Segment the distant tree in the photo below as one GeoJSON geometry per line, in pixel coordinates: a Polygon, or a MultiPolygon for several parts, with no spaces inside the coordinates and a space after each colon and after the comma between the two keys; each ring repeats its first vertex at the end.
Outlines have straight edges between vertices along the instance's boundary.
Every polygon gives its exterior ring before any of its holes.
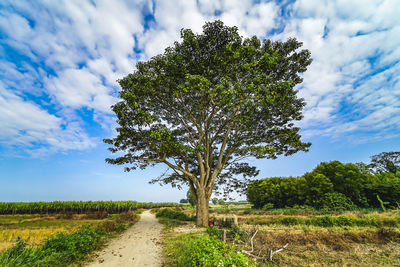
{"type": "Polygon", "coordinates": [[[371,173],[370,168],[369,170],[369,165],[363,162],[358,162],[354,164],[359,168],[360,172],[365,174],[370,173],[371,173]]]}
{"type": "Polygon", "coordinates": [[[196,201],[190,189],[189,191],[188,189],[187,194],[187,199],[191,206],[194,207],[196,206],[196,201]]]}
{"type": "Polygon", "coordinates": [[[119,94],[121,101],[112,107],[118,119],[117,137],[105,140],[111,152],[121,152],[125,154],[114,159],[105,159],[110,164],[127,164],[126,171],[134,169],[163,164],[169,167],[170,172],[152,181],[176,186],[184,184],[188,185],[196,202],[197,225],[208,225],[208,204],[214,188],[229,184],[238,185],[232,181],[257,175],[258,171],[243,160],[249,157],[262,158],[275,158],[279,155],[289,156],[299,151],[307,151],[311,144],[302,142],[299,132],[300,128],[295,126],[293,122],[302,119],[302,110],[305,105],[303,98],[297,97],[296,85],[302,82],[301,74],[311,62],[309,50],[297,50],[303,45],[295,39],[289,39],[285,42],[266,40],[261,41],[255,36],[245,39],[240,36],[237,28],[225,26],[221,21],[205,23],[202,34],[196,34],[187,29],[181,31],[182,42],[175,42],[173,46],[166,48],[164,53],[156,56],[145,62],[137,63],[136,70],[119,81],[122,89],[119,94]]]}
{"type": "Polygon", "coordinates": [[[250,183],[247,189],[247,198],[249,202],[253,204],[254,208],[262,209],[264,205],[268,203],[272,203],[276,207],[281,207],[281,193],[280,189],[281,179],[280,177],[273,177],[264,179],[261,180],[257,180],[250,183]]]}
{"type": "Polygon", "coordinates": [[[382,153],[375,155],[371,157],[371,162],[368,166],[370,170],[374,173],[388,172],[393,173],[400,171],[400,152],[382,152],[382,153]]]}
{"type": "Polygon", "coordinates": [[[329,178],[328,178],[324,175],[320,173],[315,172],[311,172],[304,175],[306,182],[306,204],[308,205],[315,206],[318,201],[327,193],[329,193],[333,191],[333,185],[329,178]]]}
{"type": "Polygon", "coordinates": [[[400,203],[400,181],[389,181],[385,182],[380,182],[372,184],[368,184],[364,186],[364,190],[370,206],[375,207],[380,207],[380,204],[378,200],[377,195],[382,200],[389,203],[389,208],[398,208],[400,203]]]}
{"type": "Polygon", "coordinates": [[[190,202],[186,199],[182,199],[181,198],[180,203],[188,203],[190,202]]]}
{"type": "Polygon", "coordinates": [[[303,176],[301,177],[289,177],[280,179],[279,195],[276,196],[280,199],[275,200],[275,207],[291,207],[295,205],[303,205],[309,196],[308,193],[308,185],[306,180],[303,176]],[[279,206],[278,205],[279,202],[279,206]]]}
{"type": "Polygon", "coordinates": [[[345,195],[350,198],[352,202],[360,206],[367,205],[365,197],[363,194],[363,185],[369,182],[370,177],[368,174],[362,173],[358,167],[354,164],[350,163],[345,164],[339,161],[332,161],[330,162],[323,162],[318,165],[311,173],[317,173],[322,174],[328,178],[333,185],[333,191],[341,193],[345,195]]]}
{"type": "Polygon", "coordinates": [[[218,204],[219,200],[218,198],[213,198],[212,201],[213,204],[216,205],[218,204]]]}

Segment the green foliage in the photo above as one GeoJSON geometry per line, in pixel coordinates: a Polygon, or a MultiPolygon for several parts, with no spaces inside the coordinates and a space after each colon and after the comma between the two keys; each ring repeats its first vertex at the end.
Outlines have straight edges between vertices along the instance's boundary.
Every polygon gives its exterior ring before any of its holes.
{"type": "Polygon", "coordinates": [[[207,236],[200,236],[187,244],[181,255],[175,255],[177,263],[177,266],[208,266],[212,267],[217,266],[256,266],[245,255],[232,245],[227,244],[216,238],[211,237],[207,236]]]}
{"type": "Polygon", "coordinates": [[[188,199],[182,199],[181,198],[180,203],[189,203],[188,199]]]}
{"type": "Polygon", "coordinates": [[[369,204],[372,207],[382,207],[378,199],[378,196],[387,203],[385,205],[390,208],[397,208],[397,203],[400,199],[400,181],[397,181],[397,179],[393,179],[394,181],[388,180],[384,182],[379,182],[368,184],[366,184],[363,188],[369,204]]]}
{"type": "Polygon", "coordinates": [[[190,189],[187,192],[186,197],[187,195],[187,199],[191,206],[194,207],[196,206],[196,200],[192,193],[190,189]]]}
{"type": "Polygon", "coordinates": [[[385,211],[386,211],[386,209],[384,205],[389,203],[390,202],[386,202],[382,201],[380,197],[379,196],[378,194],[377,196],[376,196],[378,201],[380,205],[382,210],[385,211]]]}
{"type": "Polygon", "coordinates": [[[185,221],[189,221],[192,220],[189,216],[182,212],[169,209],[161,209],[156,213],[156,217],[161,217],[173,219],[185,221]]]}
{"type": "Polygon", "coordinates": [[[360,169],[354,164],[350,163],[344,164],[338,161],[332,161],[330,162],[322,162],[311,172],[314,173],[322,174],[328,178],[333,185],[333,191],[343,194],[350,198],[352,202],[359,206],[367,206],[368,204],[366,199],[363,193],[363,187],[369,180],[369,175],[361,173],[360,169]]]}
{"type": "Polygon", "coordinates": [[[305,174],[306,183],[306,187],[307,197],[305,203],[309,205],[316,206],[316,204],[326,193],[331,192],[332,192],[333,188],[333,185],[329,179],[324,175],[319,173],[312,172],[310,173],[305,174]]]}
{"type": "Polygon", "coordinates": [[[382,153],[375,155],[371,157],[371,162],[368,166],[370,170],[374,173],[388,172],[394,174],[395,174],[400,171],[400,152],[382,152],[382,153]]]}
{"type": "Polygon", "coordinates": [[[274,204],[272,203],[266,203],[263,207],[262,209],[265,210],[269,210],[274,208],[274,204]]]}
{"type": "Polygon", "coordinates": [[[357,165],[349,163],[345,164],[338,161],[322,162],[312,171],[300,177],[274,177],[253,181],[247,186],[247,198],[254,208],[260,209],[269,203],[273,204],[275,208],[281,208],[306,205],[321,209],[336,210],[350,210],[356,207],[380,207],[379,201],[377,201],[377,194],[386,201],[389,207],[393,208],[397,207],[396,201],[400,198],[400,173],[379,173],[375,175],[365,171],[360,171],[359,166],[364,166],[360,163],[357,165]]]}
{"type": "Polygon", "coordinates": [[[247,222],[249,223],[259,225],[305,225],[323,227],[331,227],[338,226],[336,227],[355,226],[364,226],[381,227],[385,226],[390,227],[396,227],[400,226],[400,216],[386,217],[379,216],[375,215],[363,215],[358,217],[346,215],[324,215],[320,216],[311,216],[306,218],[302,217],[290,216],[281,216],[269,219],[257,219],[247,222]]]}
{"type": "Polygon", "coordinates": [[[351,210],[356,208],[356,207],[352,201],[343,194],[341,193],[335,192],[331,192],[333,193],[326,193],[318,202],[317,206],[321,209],[334,211],[338,211],[351,210]]]}
{"type": "MultiPolygon", "coordinates": [[[[237,27],[228,27],[220,20],[205,23],[202,33],[196,34],[190,29],[181,29],[181,41],[165,49],[164,53],[153,57],[145,62],[141,61],[137,63],[135,71],[118,81],[121,87],[119,94],[121,101],[112,106],[117,118],[118,134],[115,138],[103,140],[110,145],[111,153],[122,152],[122,156],[105,159],[110,164],[125,165],[127,171],[165,163],[170,171],[152,181],[178,186],[189,185],[198,202],[207,205],[215,185],[219,188],[230,187],[238,189],[244,179],[258,175],[257,169],[246,162],[238,162],[237,159],[254,158],[275,158],[280,155],[288,156],[300,151],[307,151],[311,144],[301,141],[300,128],[293,123],[303,118],[304,99],[297,96],[295,86],[303,82],[301,75],[311,63],[311,55],[309,50],[299,50],[303,44],[292,37],[284,42],[259,39],[255,36],[248,38],[242,38],[237,27]]],[[[202,224],[207,218],[198,218],[202,224]]]]}
{"type": "Polygon", "coordinates": [[[20,239],[17,239],[15,246],[4,252],[0,256],[0,266],[67,266],[86,257],[91,251],[99,247],[102,242],[103,238],[106,234],[105,230],[97,229],[93,229],[89,227],[85,227],[72,234],[59,234],[47,240],[42,247],[30,248],[26,247],[26,243],[20,239]]]}
{"type": "MultiPolygon", "coordinates": [[[[225,232],[226,241],[228,241],[236,243],[241,243],[245,242],[248,237],[248,234],[238,226],[237,225],[233,225],[233,227],[226,229],[225,228],[226,234],[225,232]]],[[[216,225],[215,227],[208,227],[206,231],[207,234],[212,238],[217,238],[223,241],[224,234],[224,230],[223,229],[219,229],[216,225]]]]}

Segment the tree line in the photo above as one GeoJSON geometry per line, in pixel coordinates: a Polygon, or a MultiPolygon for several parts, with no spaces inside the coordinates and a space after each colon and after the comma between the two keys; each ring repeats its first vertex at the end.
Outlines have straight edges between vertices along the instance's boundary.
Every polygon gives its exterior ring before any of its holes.
{"type": "Polygon", "coordinates": [[[377,155],[371,156],[371,164],[359,163],[343,163],[339,161],[323,162],[318,165],[315,169],[299,177],[272,177],[254,181],[250,183],[247,189],[247,195],[248,201],[252,203],[255,208],[280,208],[298,206],[310,206],[319,209],[350,209],[359,207],[366,208],[398,208],[400,204],[400,152],[383,152],[377,155]]]}

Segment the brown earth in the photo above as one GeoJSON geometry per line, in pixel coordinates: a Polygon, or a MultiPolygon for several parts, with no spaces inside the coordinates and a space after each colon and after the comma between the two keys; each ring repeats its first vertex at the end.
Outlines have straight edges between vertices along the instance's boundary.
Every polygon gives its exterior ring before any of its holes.
{"type": "Polygon", "coordinates": [[[121,236],[111,241],[103,250],[98,253],[98,257],[91,263],[88,266],[92,267],[97,266],[141,266],[162,266],[162,257],[161,234],[162,226],[150,211],[146,211],[141,214],[140,222],[138,222],[130,228],[125,231],[121,236]]]}

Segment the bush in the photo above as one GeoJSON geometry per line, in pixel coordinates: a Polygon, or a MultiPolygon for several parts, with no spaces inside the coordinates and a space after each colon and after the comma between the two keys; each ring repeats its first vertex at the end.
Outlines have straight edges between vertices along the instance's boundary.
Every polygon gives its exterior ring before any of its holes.
{"type": "Polygon", "coordinates": [[[318,202],[317,207],[326,210],[339,211],[355,209],[356,207],[352,201],[347,197],[344,194],[336,192],[332,192],[334,193],[327,193],[323,195],[322,199],[318,202]]]}
{"type": "Polygon", "coordinates": [[[161,209],[156,213],[156,217],[161,217],[173,219],[185,221],[189,221],[192,220],[189,216],[184,213],[180,211],[176,211],[168,209],[161,209]]]}
{"type": "Polygon", "coordinates": [[[184,254],[179,257],[178,261],[180,264],[180,266],[218,266],[255,266],[242,252],[236,251],[235,247],[229,245],[225,243],[218,239],[207,236],[203,236],[194,240],[189,243],[186,249],[182,250],[184,254]]]}
{"type": "Polygon", "coordinates": [[[66,266],[72,263],[83,259],[91,251],[99,247],[103,236],[106,235],[105,231],[98,229],[96,230],[89,227],[85,227],[72,234],[67,234],[61,233],[47,240],[43,246],[35,248],[27,248],[25,242],[18,238],[15,246],[6,251],[0,255],[0,266],[66,266]]]}
{"type": "Polygon", "coordinates": [[[119,223],[128,223],[136,221],[139,217],[136,213],[132,211],[129,211],[127,212],[122,213],[116,218],[116,222],[119,223]]]}

